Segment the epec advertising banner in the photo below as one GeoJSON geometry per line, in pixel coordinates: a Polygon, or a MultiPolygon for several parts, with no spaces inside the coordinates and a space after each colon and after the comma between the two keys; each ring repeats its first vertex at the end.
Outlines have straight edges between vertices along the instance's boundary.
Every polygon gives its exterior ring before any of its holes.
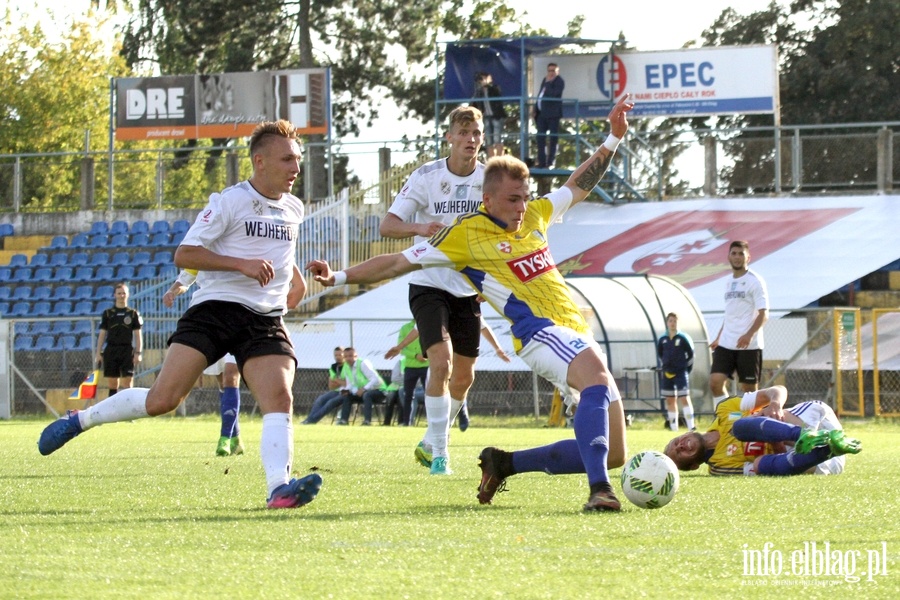
{"type": "Polygon", "coordinates": [[[295,70],[115,79],[116,140],[230,138],[249,136],[259,122],[286,119],[292,122],[300,134],[328,134],[330,115],[330,71],[324,68],[295,70]]]}
{"type": "MultiPolygon", "coordinates": [[[[748,46],[714,47],[666,51],[634,52],[611,54],[558,55],[535,56],[533,63],[533,73],[543,73],[550,62],[558,64],[565,83],[563,113],[568,118],[604,118],[608,113],[610,106],[625,93],[631,93],[636,104],[630,116],[686,117],[725,114],[762,114],[777,113],[779,108],[777,50],[774,45],[752,45],[748,46]]],[[[536,76],[532,96],[538,96],[541,82],[536,76]]]]}

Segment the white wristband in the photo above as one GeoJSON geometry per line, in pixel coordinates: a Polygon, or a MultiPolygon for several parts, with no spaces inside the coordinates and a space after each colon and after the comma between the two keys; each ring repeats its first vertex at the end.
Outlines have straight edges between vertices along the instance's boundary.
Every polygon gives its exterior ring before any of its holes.
{"type": "Polygon", "coordinates": [[[618,145],[621,139],[610,133],[602,145],[602,146],[608,149],[613,154],[616,150],[618,145]]]}
{"type": "Polygon", "coordinates": [[[347,275],[345,271],[341,270],[336,272],[333,274],[334,278],[334,286],[344,285],[347,280],[347,275]]]}

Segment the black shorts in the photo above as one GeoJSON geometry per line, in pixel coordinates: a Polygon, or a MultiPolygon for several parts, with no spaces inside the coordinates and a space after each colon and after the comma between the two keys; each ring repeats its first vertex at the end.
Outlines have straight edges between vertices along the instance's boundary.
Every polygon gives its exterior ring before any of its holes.
{"type": "Polygon", "coordinates": [[[285,328],[281,317],[262,316],[237,303],[209,300],[189,308],[178,321],[176,330],[168,340],[168,344],[178,343],[195,349],[206,355],[208,367],[228,353],[234,355],[238,367],[243,375],[243,364],[252,357],[275,355],[290,356],[297,363],[290,337],[285,328]]]}
{"type": "Polygon", "coordinates": [[[133,377],[134,373],[134,348],[130,345],[107,345],[103,351],[102,355],[104,376],[108,378],[133,377]]]}
{"type": "Polygon", "coordinates": [[[761,376],[762,360],[762,349],[733,350],[719,346],[713,352],[711,372],[725,374],[728,378],[732,378],[736,370],[739,383],[754,384],[759,385],[761,376]]]}
{"type": "Polygon", "coordinates": [[[423,353],[427,353],[427,348],[439,342],[450,340],[454,353],[471,358],[477,358],[479,354],[481,323],[480,305],[475,295],[459,298],[441,289],[411,284],[409,288],[409,305],[415,320],[423,353]]]}

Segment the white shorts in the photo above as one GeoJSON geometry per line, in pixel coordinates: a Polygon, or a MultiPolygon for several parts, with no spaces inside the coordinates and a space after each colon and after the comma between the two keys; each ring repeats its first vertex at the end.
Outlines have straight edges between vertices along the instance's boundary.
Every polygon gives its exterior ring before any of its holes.
{"type": "MultiPolygon", "coordinates": [[[[831,407],[824,402],[816,400],[803,402],[786,410],[798,417],[810,428],[816,430],[829,430],[842,429],[842,425],[831,407]]],[[[838,456],[830,459],[816,466],[814,473],[822,475],[835,475],[843,472],[846,460],[846,456],[838,456]]]]}
{"type": "MultiPolygon", "coordinates": [[[[536,333],[528,343],[518,353],[519,357],[537,374],[553,384],[559,389],[563,396],[577,403],[581,394],[576,390],[571,389],[567,382],[567,376],[569,365],[580,353],[590,348],[594,350],[606,366],[607,363],[605,353],[596,341],[591,336],[578,333],[568,328],[559,326],[549,326],[536,333]]],[[[610,374],[610,401],[617,401],[622,398],[615,382],[610,374]]]]}
{"type": "Polygon", "coordinates": [[[231,354],[226,354],[219,360],[208,367],[203,372],[204,375],[217,376],[224,372],[225,364],[236,364],[236,358],[231,354]]]}

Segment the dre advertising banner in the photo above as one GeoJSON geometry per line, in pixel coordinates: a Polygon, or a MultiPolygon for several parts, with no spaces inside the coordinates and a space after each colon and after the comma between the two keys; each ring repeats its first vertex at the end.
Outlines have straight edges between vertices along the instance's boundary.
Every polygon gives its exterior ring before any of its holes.
{"type": "Polygon", "coordinates": [[[299,70],[154,77],[148,78],[122,78],[115,81],[115,106],[116,140],[230,138],[249,136],[258,122],[282,119],[290,120],[301,134],[328,134],[330,118],[330,71],[326,69],[304,69],[299,70]]]}

